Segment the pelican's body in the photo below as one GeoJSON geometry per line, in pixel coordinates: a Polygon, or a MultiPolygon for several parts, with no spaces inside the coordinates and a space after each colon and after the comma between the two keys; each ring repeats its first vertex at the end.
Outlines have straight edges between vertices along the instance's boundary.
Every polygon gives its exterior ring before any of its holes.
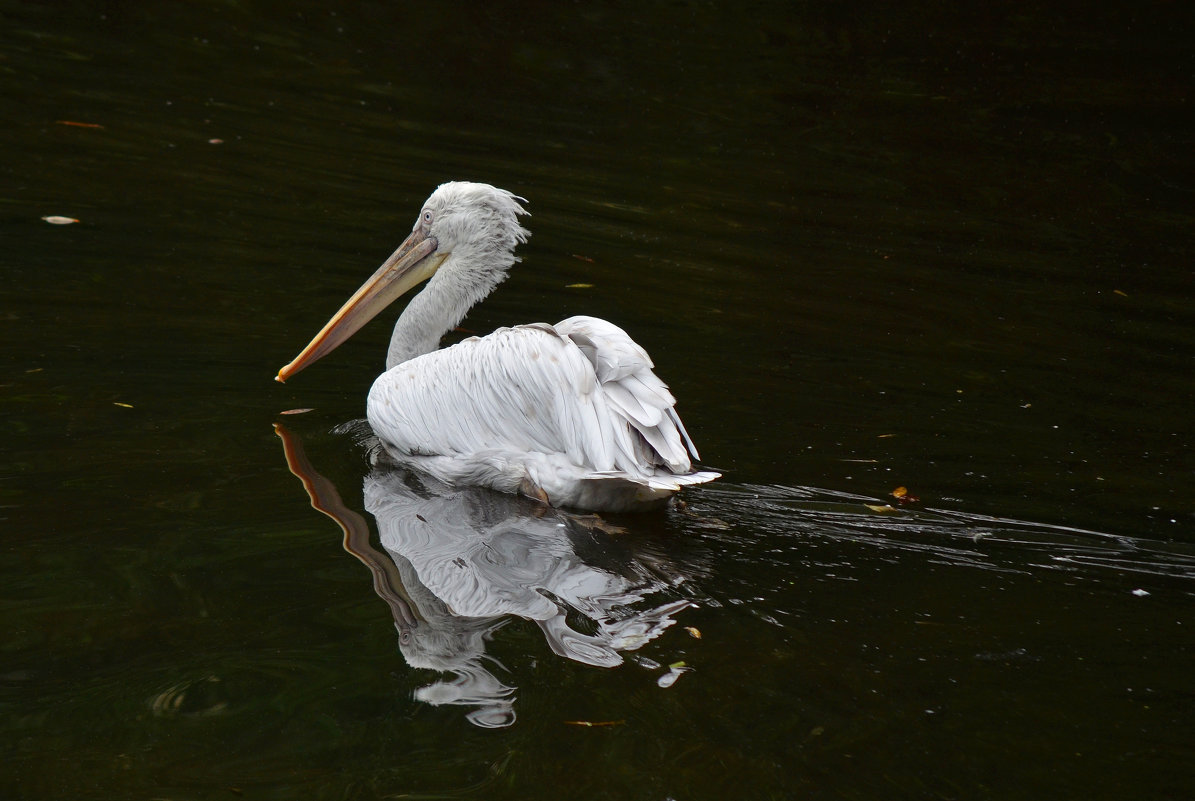
{"type": "Polygon", "coordinates": [[[442,185],[428,200],[411,235],[290,365],[278,373],[282,381],[339,345],[390,302],[422,280],[431,279],[398,319],[389,348],[386,369],[370,390],[366,417],[391,456],[450,484],[480,485],[507,492],[523,491],[555,505],[598,511],[629,511],[659,503],[686,485],[714,480],[718,473],[694,470],[690,458],[698,455],[674,409],[675,399],[653,371],[650,357],[620,327],[593,317],[572,317],[553,326],[540,323],[500,329],[438,351],[439,339],[502,280],[515,261],[513,250],[528,235],[517,220],[525,212],[512,194],[484,184],[455,182],[442,185]]]}

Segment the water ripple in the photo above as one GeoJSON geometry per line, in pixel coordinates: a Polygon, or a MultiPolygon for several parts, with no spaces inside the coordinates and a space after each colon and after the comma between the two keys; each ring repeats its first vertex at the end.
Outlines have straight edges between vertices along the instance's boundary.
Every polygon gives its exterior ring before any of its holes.
{"type": "Polygon", "coordinates": [[[769,535],[860,543],[882,550],[923,553],[927,559],[997,571],[1026,572],[1044,569],[1071,571],[1081,576],[1109,570],[1167,578],[1195,579],[1195,545],[1153,540],[1112,533],[937,508],[889,507],[885,501],[854,494],[814,488],[723,484],[707,488],[693,499],[696,513],[713,516],[733,525],[717,537],[727,542],[744,536],[744,531],[765,532],[769,535]]]}

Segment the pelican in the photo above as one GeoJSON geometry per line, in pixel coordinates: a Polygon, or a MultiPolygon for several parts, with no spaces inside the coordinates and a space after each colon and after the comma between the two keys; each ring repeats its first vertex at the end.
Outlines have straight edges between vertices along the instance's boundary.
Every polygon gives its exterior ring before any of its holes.
{"type": "Polygon", "coordinates": [[[280,370],[275,380],[283,382],[340,345],[392,302],[425,280],[428,285],[410,300],[394,327],[384,371],[374,382],[368,396],[367,419],[390,457],[450,485],[473,485],[526,495],[549,505],[589,511],[633,511],[660,504],[687,485],[709,482],[721,474],[692,467],[698,453],[675,410],[675,398],[654,372],[649,354],[616,325],[590,316],[573,316],[554,325],[536,323],[505,328],[439,350],[440,339],[460,322],[471,307],[490,294],[518,260],[513,250],[530,235],[520,224],[524,199],[484,183],[451,182],[440,185],[423,205],[410,235],[333,317],[295,359],[280,370]]]}

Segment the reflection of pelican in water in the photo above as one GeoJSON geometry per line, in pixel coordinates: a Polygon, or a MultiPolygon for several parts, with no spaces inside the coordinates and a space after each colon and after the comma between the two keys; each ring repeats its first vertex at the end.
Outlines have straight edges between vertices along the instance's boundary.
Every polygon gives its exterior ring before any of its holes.
{"type": "Polygon", "coordinates": [[[441,185],[426,201],[410,236],[277,377],[282,382],[334,349],[401,295],[428,278],[427,287],[411,300],[394,327],[386,367],[369,392],[367,417],[392,457],[450,484],[484,486],[507,492],[521,491],[553,505],[600,511],[629,511],[661,503],[686,485],[712,481],[719,473],[692,469],[697,452],[674,408],[676,400],[652,370],[652,359],[619,327],[598,318],[577,316],[553,325],[540,323],[501,329],[438,351],[439,340],[502,281],[516,260],[513,249],[527,237],[517,218],[525,212],[514,195],[485,184],[454,182],[441,185]]]}
{"type": "Polygon", "coordinates": [[[365,479],[365,506],[375,518],[385,556],[369,545],[365,519],[343,506],[333,486],[314,471],[294,436],[278,425],[292,471],[303,480],[314,506],[338,521],[346,533],[346,548],[371,568],[378,593],[390,606],[400,633],[400,649],[410,666],[454,674],[454,678],[417,689],[415,697],[431,704],[457,704],[476,707],[467,717],[481,727],[507,726],[514,721],[514,689],[496,679],[486,662],[486,642],[512,615],[537,622],[555,653],[588,664],[610,668],[623,662],[622,652],[638,649],[675,622],[672,616],[693,603],[677,596],[652,607],[648,597],[679,582],[630,555],[599,530],[589,528],[587,519],[548,509],[521,498],[477,488],[457,488],[403,470],[375,468],[365,479]],[[592,633],[578,632],[566,618],[579,615],[592,633]]]}

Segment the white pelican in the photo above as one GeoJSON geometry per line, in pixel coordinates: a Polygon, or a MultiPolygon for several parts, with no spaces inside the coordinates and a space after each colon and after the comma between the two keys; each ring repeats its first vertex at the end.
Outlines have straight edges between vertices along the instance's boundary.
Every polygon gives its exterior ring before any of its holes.
{"type": "Polygon", "coordinates": [[[280,370],[276,380],[284,381],[339,346],[390,303],[422,281],[431,279],[400,315],[389,346],[385,372],[372,384],[367,403],[367,418],[391,457],[447,483],[484,486],[507,492],[521,492],[551,505],[596,511],[632,511],[662,502],[686,485],[712,481],[719,473],[694,470],[690,458],[698,454],[674,408],[675,399],[655,373],[649,355],[618,326],[594,317],[574,316],[554,325],[539,323],[506,328],[438,350],[440,339],[500,283],[517,260],[513,249],[529,235],[517,218],[526,213],[513,193],[480,183],[452,182],[441,185],[426,201],[410,235],[289,365],[280,370]]]}

